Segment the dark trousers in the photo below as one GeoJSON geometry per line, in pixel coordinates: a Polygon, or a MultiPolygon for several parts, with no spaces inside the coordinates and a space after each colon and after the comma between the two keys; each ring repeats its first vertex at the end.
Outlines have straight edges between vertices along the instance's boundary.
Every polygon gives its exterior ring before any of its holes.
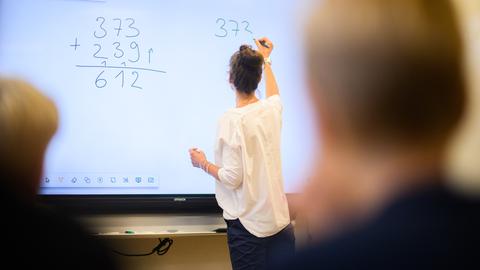
{"type": "Polygon", "coordinates": [[[227,231],[228,243],[233,270],[258,270],[265,269],[274,262],[283,259],[293,256],[295,251],[295,239],[292,225],[291,224],[275,235],[263,238],[257,237],[248,232],[238,219],[234,220],[226,220],[227,226],[227,231]]]}

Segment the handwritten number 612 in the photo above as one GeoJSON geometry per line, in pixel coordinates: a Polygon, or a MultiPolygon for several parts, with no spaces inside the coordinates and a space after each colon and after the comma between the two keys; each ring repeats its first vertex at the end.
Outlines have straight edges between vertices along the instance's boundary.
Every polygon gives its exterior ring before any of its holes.
{"type": "MultiPolygon", "coordinates": [[[[98,88],[105,88],[109,82],[103,77],[105,70],[102,70],[98,75],[95,80],[95,86],[98,88]]],[[[143,89],[143,87],[139,86],[137,82],[139,78],[139,73],[136,71],[132,71],[131,74],[132,75],[130,87],[133,88],[139,89],[143,89]]],[[[121,87],[124,88],[125,84],[125,74],[124,70],[122,70],[113,78],[115,79],[119,78],[121,87]]]]}

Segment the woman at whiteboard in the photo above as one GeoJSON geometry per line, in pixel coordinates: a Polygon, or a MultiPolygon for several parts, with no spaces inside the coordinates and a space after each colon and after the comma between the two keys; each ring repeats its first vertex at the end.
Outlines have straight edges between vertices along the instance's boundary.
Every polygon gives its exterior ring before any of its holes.
{"type": "Polygon", "coordinates": [[[287,200],[284,190],[281,166],[280,143],[282,120],[282,105],[277,84],[272,69],[270,57],[273,47],[272,42],[266,38],[255,40],[258,50],[253,49],[247,45],[242,45],[238,51],[234,53],[230,60],[229,80],[236,93],[236,107],[229,110],[219,120],[215,152],[215,163],[208,161],[204,153],[196,148],[189,149],[192,165],[201,169],[216,179],[216,198],[227,224],[228,245],[233,269],[264,269],[274,258],[294,255],[294,236],[290,220],[287,200]],[[266,89],[266,99],[260,101],[255,94],[263,73],[264,73],[266,89]]]}

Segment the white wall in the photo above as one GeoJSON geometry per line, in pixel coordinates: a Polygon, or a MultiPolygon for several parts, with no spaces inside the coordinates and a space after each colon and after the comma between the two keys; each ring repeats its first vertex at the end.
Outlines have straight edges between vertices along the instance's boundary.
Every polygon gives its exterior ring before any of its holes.
{"type": "Polygon", "coordinates": [[[467,115],[460,132],[453,145],[450,160],[450,168],[452,175],[459,179],[456,183],[458,186],[467,191],[476,193],[480,192],[480,1],[474,0],[453,0],[458,9],[461,24],[464,30],[464,35],[466,46],[466,56],[467,78],[469,90],[469,101],[467,115]]]}
{"type": "Polygon", "coordinates": [[[142,257],[126,257],[118,255],[113,256],[119,263],[122,269],[155,269],[178,270],[189,269],[202,270],[231,269],[229,254],[226,234],[205,235],[205,233],[213,233],[214,229],[227,227],[220,213],[200,215],[196,214],[123,214],[97,215],[80,217],[79,221],[85,225],[92,233],[97,234],[100,239],[105,240],[107,247],[120,252],[130,254],[148,253],[159,243],[158,238],[145,238],[147,234],[159,233],[168,235],[163,237],[168,237],[174,240],[173,244],[167,254],[162,256],[154,255],[142,257]],[[124,231],[134,231],[134,234],[124,235],[124,231]],[[186,233],[196,236],[180,235],[186,233]]]}
{"type": "MultiPolygon", "coordinates": [[[[122,269],[149,270],[151,269],[174,270],[182,270],[187,269],[202,270],[231,269],[230,260],[227,245],[227,240],[225,235],[214,236],[181,237],[173,238],[174,242],[168,253],[162,256],[153,255],[146,257],[131,257],[115,256],[119,263],[122,269]]],[[[134,253],[151,251],[151,249],[159,243],[157,239],[117,239],[108,241],[109,246],[119,251],[134,253]]]]}

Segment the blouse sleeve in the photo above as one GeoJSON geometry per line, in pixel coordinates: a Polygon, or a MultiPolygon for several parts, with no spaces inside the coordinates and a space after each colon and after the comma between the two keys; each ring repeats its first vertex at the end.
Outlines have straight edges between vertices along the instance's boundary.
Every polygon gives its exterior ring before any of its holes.
{"type": "Polygon", "coordinates": [[[232,142],[226,143],[223,145],[222,152],[222,157],[223,167],[219,169],[218,174],[220,182],[226,187],[230,189],[236,189],[242,185],[243,179],[243,169],[242,154],[239,135],[238,132],[234,134],[232,142]]]}
{"type": "Polygon", "coordinates": [[[272,95],[266,99],[267,104],[272,107],[276,109],[277,111],[282,112],[283,107],[281,99],[279,95],[272,95]]]}

